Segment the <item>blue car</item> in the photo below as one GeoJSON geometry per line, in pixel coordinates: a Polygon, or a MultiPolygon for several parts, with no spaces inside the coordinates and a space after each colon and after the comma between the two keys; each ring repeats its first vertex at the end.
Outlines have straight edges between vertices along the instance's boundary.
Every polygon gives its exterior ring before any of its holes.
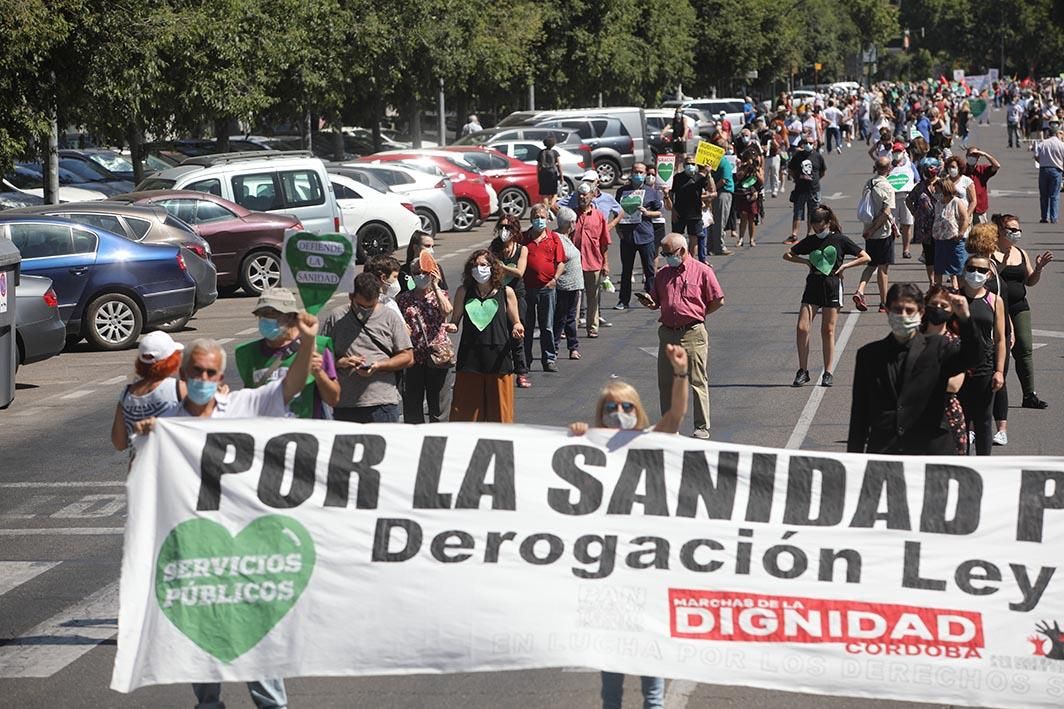
{"type": "Polygon", "coordinates": [[[59,313],[65,325],[68,340],[76,341],[84,338],[100,349],[117,350],[134,346],[143,329],[191,315],[195,308],[196,283],[189,274],[180,247],[133,242],[102,229],[55,217],[0,215],[0,237],[10,238],[22,254],[22,273],[50,277],[59,302],[59,313]]]}

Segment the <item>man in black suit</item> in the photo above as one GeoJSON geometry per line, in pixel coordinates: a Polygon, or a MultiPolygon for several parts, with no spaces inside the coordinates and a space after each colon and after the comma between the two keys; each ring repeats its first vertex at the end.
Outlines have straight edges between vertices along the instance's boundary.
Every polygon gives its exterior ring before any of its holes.
{"type": "Polygon", "coordinates": [[[950,295],[954,315],[960,324],[960,343],[948,343],[944,337],[919,333],[924,309],[924,294],[914,284],[895,284],[888,291],[886,302],[892,333],[885,338],[865,345],[857,352],[847,450],[848,452],[917,455],[954,455],[956,450],[945,416],[945,398],[948,379],[977,364],[982,353],[982,345],[970,320],[967,300],[961,295],[950,295]]]}

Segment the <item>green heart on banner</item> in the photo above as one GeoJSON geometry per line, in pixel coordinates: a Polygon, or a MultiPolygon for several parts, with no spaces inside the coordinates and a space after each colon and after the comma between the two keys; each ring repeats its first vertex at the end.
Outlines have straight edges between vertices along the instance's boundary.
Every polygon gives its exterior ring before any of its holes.
{"type": "Polygon", "coordinates": [[[465,312],[469,319],[480,331],[484,331],[487,326],[492,322],[498,310],[498,301],[494,298],[482,301],[476,298],[472,298],[465,303],[465,312]]]}
{"type": "Polygon", "coordinates": [[[626,214],[634,214],[642,206],[643,200],[643,192],[641,190],[629,193],[621,197],[619,201],[622,208],[626,214]]]}
{"type": "Polygon", "coordinates": [[[810,263],[820,272],[826,276],[831,274],[835,267],[837,251],[834,246],[829,245],[823,249],[814,251],[809,254],[810,263]]]}
{"type": "Polygon", "coordinates": [[[223,662],[230,662],[254,647],[292,608],[308,584],[316,559],[314,543],[306,529],[297,520],[279,515],[269,515],[254,520],[234,538],[224,526],[211,520],[199,518],[186,521],[174,528],[163,543],[156,563],[155,595],[163,612],[176,627],[199,647],[223,662]]]}
{"type": "Polygon", "coordinates": [[[674,170],[674,162],[671,160],[657,163],[657,173],[659,178],[662,182],[666,182],[673,176],[674,170]]]}
{"type": "Polygon", "coordinates": [[[288,238],[283,258],[293,277],[304,307],[310,314],[316,314],[335,293],[353,258],[353,249],[350,237],[344,234],[316,234],[308,232],[300,232],[288,238]]]}
{"type": "Polygon", "coordinates": [[[970,99],[969,102],[971,117],[976,118],[980,117],[987,109],[987,101],[982,99],[970,99]]]}
{"type": "Polygon", "coordinates": [[[888,183],[896,190],[900,189],[910,182],[910,175],[896,173],[898,174],[890,174],[887,178],[888,183]]]}

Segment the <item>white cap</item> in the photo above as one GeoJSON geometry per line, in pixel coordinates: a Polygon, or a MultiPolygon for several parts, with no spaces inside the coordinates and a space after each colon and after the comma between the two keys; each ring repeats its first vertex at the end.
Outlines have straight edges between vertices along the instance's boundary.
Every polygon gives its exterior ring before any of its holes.
{"type": "Polygon", "coordinates": [[[599,173],[593,169],[589,169],[580,177],[581,181],[595,181],[597,182],[600,178],[599,173]]]}
{"type": "Polygon", "coordinates": [[[170,335],[162,331],[153,331],[141,338],[139,345],[139,361],[150,364],[167,359],[175,353],[184,350],[184,345],[175,341],[170,335]]]}
{"type": "Polygon", "coordinates": [[[580,194],[588,194],[592,192],[592,188],[590,184],[586,182],[582,182],[577,188],[577,192],[580,194]]]}

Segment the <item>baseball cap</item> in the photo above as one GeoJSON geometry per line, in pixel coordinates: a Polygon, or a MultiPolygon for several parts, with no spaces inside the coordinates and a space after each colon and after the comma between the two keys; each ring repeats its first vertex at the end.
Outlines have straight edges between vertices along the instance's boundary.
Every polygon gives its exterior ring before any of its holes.
{"type": "Polygon", "coordinates": [[[597,171],[593,169],[589,169],[583,173],[581,177],[581,181],[598,181],[600,177],[597,171]]]}
{"type": "Polygon", "coordinates": [[[300,310],[295,296],[290,289],[275,287],[264,290],[260,296],[252,313],[256,315],[265,310],[270,309],[280,312],[281,314],[296,313],[300,310]]]}
{"type": "Polygon", "coordinates": [[[148,333],[141,338],[138,348],[139,352],[138,359],[142,362],[150,364],[167,359],[175,353],[184,350],[184,345],[175,341],[169,334],[159,330],[148,333]]]}
{"type": "Polygon", "coordinates": [[[892,149],[894,151],[904,151],[906,148],[904,144],[899,141],[893,142],[892,149]]]}
{"type": "Polygon", "coordinates": [[[580,194],[588,194],[592,192],[592,186],[587,182],[581,182],[581,184],[577,186],[577,192],[580,194]]]}

